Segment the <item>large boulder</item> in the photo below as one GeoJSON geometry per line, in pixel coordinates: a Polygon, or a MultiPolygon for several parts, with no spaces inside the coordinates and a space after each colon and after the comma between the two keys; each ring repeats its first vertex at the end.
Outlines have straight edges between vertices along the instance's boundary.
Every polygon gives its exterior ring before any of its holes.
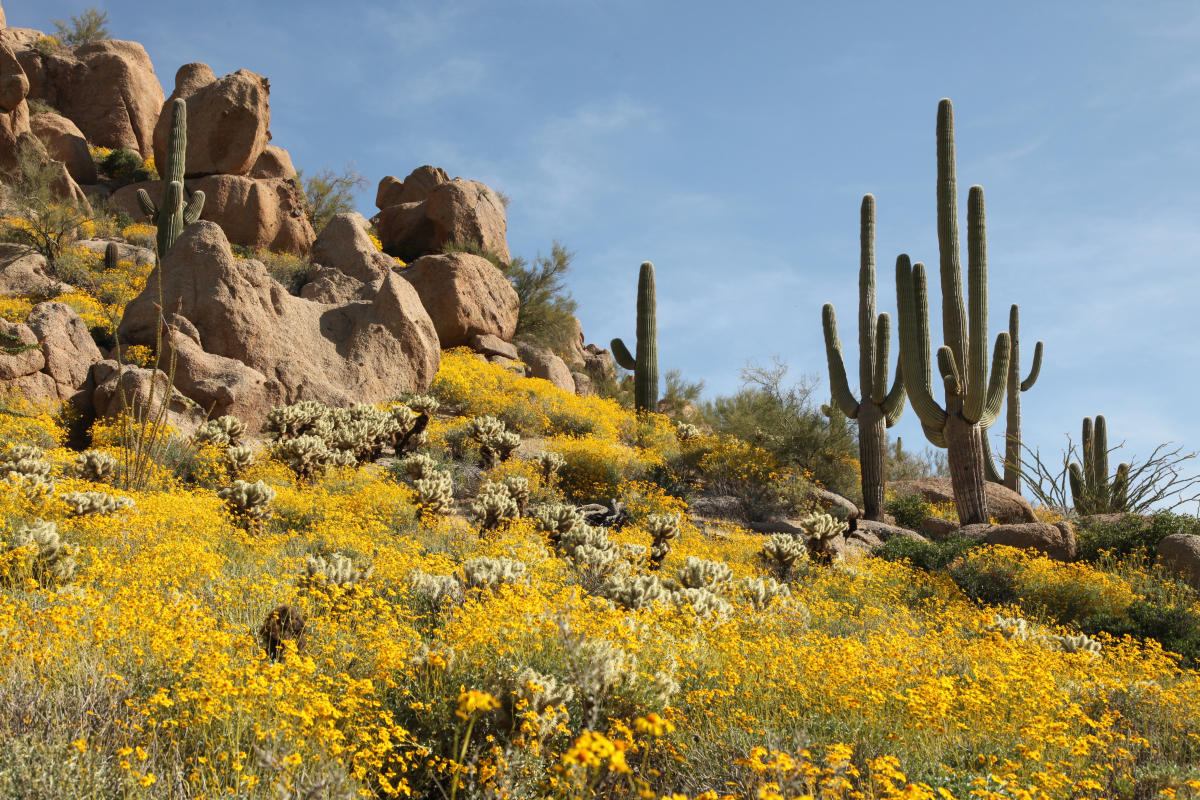
{"type": "Polygon", "coordinates": [[[1193,586],[1200,587],[1200,535],[1177,533],[1168,536],[1161,540],[1157,548],[1157,563],[1165,569],[1179,576],[1193,586]]]}
{"type": "Polygon", "coordinates": [[[76,181],[72,177],[65,164],[52,158],[39,138],[29,130],[18,135],[16,139],[16,148],[23,152],[32,160],[40,161],[44,167],[50,167],[56,175],[49,183],[50,192],[53,197],[75,205],[89,215],[93,213],[88,198],[76,181]]]}
{"type": "Polygon", "coordinates": [[[250,172],[249,177],[258,179],[273,178],[287,179],[296,179],[297,173],[289,154],[284,148],[268,144],[256,161],[250,172]]]}
{"type": "MultiPolygon", "coordinates": [[[[381,278],[371,300],[357,300],[337,305],[320,303],[288,294],[255,259],[235,260],[220,226],[202,220],[187,227],[162,264],[163,303],[191,325],[176,324],[208,354],[237,361],[265,377],[261,394],[253,374],[242,371],[237,377],[244,397],[253,397],[254,407],[244,407],[237,394],[220,398],[227,410],[257,425],[269,406],[309,399],[336,405],[387,400],[405,391],[424,391],[432,381],[440,360],[437,334],[414,289],[393,272],[381,278]]],[[[152,344],[159,324],[156,279],[152,274],[145,291],[128,305],[117,336],[129,344],[152,344]]],[[[176,386],[195,386],[231,371],[228,362],[203,361],[194,352],[177,366],[176,386]]],[[[218,397],[216,388],[204,396],[218,397]]],[[[181,352],[189,346],[179,342],[181,352]]]]}
{"type": "Polygon", "coordinates": [[[45,357],[39,345],[37,337],[27,325],[10,322],[0,318],[0,381],[11,382],[39,372],[45,367],[45,357]]]}
{"type": "Polygon", "coordinates": [[[565,362],[548,348],[524,343],[520,343],[517,347],[521,360],[525,363],[527,377],[544,379],[566,392],[575,393],[576,389],[574,378],[565,362]]]}
{"type": "Polygon", "coordinates": [[[426,166],[417,169],[402,182],[389,175],[381,181],[377,194],[380,212],[373,220],[384,248],[408,262],[424,256],[441,253],[448,241],[477,242],[506,264],[510,259],[506,238],[507,225],[504,207],[498,195],[485,184],[460,178],[449,179],[441,168],[426,166]]]}
{"type": "MultiPolygon", "coordinates": [[[[985,485],[989,514],[994,521],[1001,524],[1029,523],[1038,521],[1029,502],[1015,492],[999,484],[987,481],[985,485]]],[[[892,482],[891,486],[897,494],[918,493],[929,503],[953,503],[954,499],[951,480],[947,478],[928,477],[913,480],[892,482]]]]}
{"type": "Polygon", "coordinates": [[[115,360],[103,360],[94,365],[92,377],[95,387],[92,394],[92,407],[97,417],[117,417],[128,407],[136,416],[154,416],[162,411],[166,399],[166,422],[180,434],[190,434],[205,420],[205,413],[203,409],[176,389],[169,387],[168,376],[165,372],[127,364],[122,366],[115,360]]]}
{"type": "Polygon", "coordinates": [[[327,224],[313,244],[310,253],[312,261],[323,266],[334,268],[364,283],[372,283],[384,278],[397,264],[394,259],[379,251],[371,240],[367,232],[367,221],[358,213],[342,213],[334,216],[327,224]]]}
{"type": "Polygon", "coordinates": [[[30,121],[31,132],[41,140],[51,158],[63,162],[71,177],[79,184],[95,184],[98,178],[95,163],[91,156],[86,139],[80,129],[66,117],[52,113],[39,113],[31,116],[30,121]]]}
{"type": "Polygon", "coordinates": [[[59,399],[69,401],[83,411],[89,410],[92,389],[91,372],[93,365],[103,358],[86,325],[74,310],[62,303],[44,302],[34,307],[25,322],[36,336],[41,346],[45,359],[44,371],[54,380],[59,399]]]}
{"type": "Polygon", "coordinates": [[[31,252],[24,246],[12,243],[0,243],[0,296],[56,296],[69,288],[66,284],[51,275],[45,257],[38,253],[31,252]]]}
{"type": "Polygon", "coordinates": [[[243,69],[217,79],[208,65],[193,63],[182,66],[177,72],[175,86],[154,129],[154,152],[156,164],[165,164],[171,114],[167,112],[170,102],[178,98],[186,99],[188,124],[185,178],[220,174],[247,176],[270,141],[269,82],[262,76],[243,69]]]}
{"type": "Polygon", "coordinates": [[[1068,522],[1050,523],[1028,523],[993,525],[983,524],[966,525],[959,529],[959,535],[969,538],[977,539],[993,545],[1004,545],[1018,548],[1036,550],[1058,560],[1067,561],[1073,560],[1076,555],[1076,540],[1073,527],[1068,522]]]}
{"type": "Polygon", "coordinates": [[[29,81],[13,51],[7,44],[0,43],[0,169],[6,170],[15,168],[18,138],[21,134],[30,132],[30,116],[26,98],[29,88],[29,81]]]}
{"type": "Polygon", "coordinates": [[[465,253],[424,256],[402,271],[403,276],[414,288],[434,324],[443,349],[468,344],[475,335],[491,334],[507,341],[515,334],[520,302],[516,292],[507,278],[485,258],[465,253]]]}
{"type": "Polygon", "coordinates": [[[69,48],[65,47],[45,56],[28,46],[17,54],[30,80],[29,96],[46,102],[75,124],[91,144],[111,148],[126,148],[147,157],[152,154],[153,131],[163,105],[163,92],[145,49],[138,43],[113,40],[105,40],[69,48]]]}
{"type": "MultiPolygon", "coordinates": [[[[184,181],[188,192],[204,191],[206,196],[201,218],[219,224],[230,243],[251,247],[301,254],[308,252],[316,237],[307,218],[295,181],[279,179],[255,179],[238,175],[211,175],[203,178],[184,181]]],[[[157,202],[162,190],[162,182],[144,182],[125,186],[113,193],[109,206],[115,211],[124,211],[136,219],[145,219],[137,201],[136,191],[145,188],[157,202]]]]}

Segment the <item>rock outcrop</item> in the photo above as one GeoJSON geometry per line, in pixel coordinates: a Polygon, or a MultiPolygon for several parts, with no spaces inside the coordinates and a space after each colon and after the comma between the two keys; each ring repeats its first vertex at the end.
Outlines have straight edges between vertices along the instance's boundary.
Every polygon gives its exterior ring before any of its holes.
{"type": "Polygon", "coordinates": [[[568,392],[575,393],[576,389],[574,377],[563,359],[553,353],[549,348],[521,343],[516,346],[521,359],[526,364],[526,377],[546,379],[558,388],[568,392]]]}
{"type": "MultiPolygon", "coordinates": [[[[988,481],[985,485],[989,513],[996,522],[1003,524],[1030,523],[1037,521],[1032,507],[1028,501],[1015,492],[1001,485],[988,481]]],[[[932,477],[905,481],[898,481],[890,484],[898,495],[915,492],[921,494],[924,499],[931,503],[953,503],[954,499],[950,478],[936,478],[932,477]]]]}
{"type": "MultiPolygon", "coordinates": [[[[190,63],[178,68],[173,93],[165,100],[167,104],[179,97],[186,100],[188,122],[185,178],[212,175],[249,175],[270,140],[269,83],[263,76],[243,69],[218,79],[206,64],[190,63]]],[[[161,114],[154,128],[154,152],[156,164],[165,164],[170,120],[168,114],[161,114]]]]}
{"type": "Polygon", "coordinates": [[[6,390],[17,390],[28,400],[36,404],[69,401],[86,417],[91,412],[91,367],[103,358],[84,323],[72,309],[61,303],[46,302],[39,304],[32,309],[25,324],[15,324],[0,320],[0,380],[6,390]]]}
{"type": "Polygon", "coordinates": [[[1028,523],[993,525],[983,524],[966,525],[959,529],[959,535],[981,540],[989,544],[1002,545],[1038,551],[1058,560],[1069,561],[1075,558],[1077,545],[1073,527],[1070,523],[1062,522],[1052,524],[1046,523],[1035,522],[1028,523]]]}
{"type": "Polygon", "coordinates": [[[388,175],[380,182],[376,201],[380,211],[373,220],[384,248],[407,262],[442,252],[446,243],[453,240],[477,242],[507,263],[510,259],[506,238],[507,225],[504,207],[498,195],[485,184],[460,178],[450,179],[443,169],[423,165],[402,181],[388,175]]]}
{"type": "Polygon", "coordinates": [[[153,153],[153,132],[163,105],[163,92],[145,49],[138,43],[113,40],[104,40],[71,48],[63,47],[47,56],[39,53],[28,43],[16,54],[29,79],[29,97],[43,100],[76,125],[90,144],[111,148],[124,148],[148,157],[153,153]]]}
{"type": "Polygon", "coordinates": [[[402,271],[404,278],[412,285],[432,320],[443,348],[467,345],[474,336],[490,334],[509,341],[515,333],[519,308],[519,299],[509,280],[485,258],[464,253],[421,257],[402,271]]]}
{"type": "MultiPolygon", "coordinates": [[[[391,271],[371,285],[370,298],[329,305],[290,295],[255,261],[234,259],[219,225],[201,220],[186,229],[161,266],[165,307],[175,310],[176,386],[199,403],[215,403],[215,413],[231,413],[258,427],[271,406],[309,398],[338,406],[358,402],[381,402],[406,391],[423,391],[431,382],[441,359],[437,334],[414,289],[391,271]]],[[[128,305],[119,333],[121,340],[133,344],[152,344],[159,325],[156,292],[147,290],[128,305]]]]}
{"type": "Polygon", "coordinates": [[[1200,587],[1200,535],[1177,533],[1166,536],[1160,541],[1157,548],[1157,563],[1167,570],[1179,576],[1193,586],[1200,587]]]}
{"type": "Polygon", "coordinates": [[[281,147],[271,145],[267,145],[257,160],[249,173],[249,177],[257,179],[266,179],[277,178],[286,180],[295,179],[297,174],[289,153],[281,147]]]}
{"type": "Polygon", "coordinates": [[[97,180],[97,170],[90,153],[87,140],[81,130],[67,118],[53,113],[39,113],[31,116],[30,121],[31,132],[43,142],[50,158],[62,162],[73,179],[79,184],[95,184],[97,180]]]}
{"type": "Polygon", "coordinates": [[[17,141],[20,135],[30,131],[30,116],[26,99],[29,89],[29,81],[13,51],[6,43],[0,42],[0,169],[11,169],[16,166],[17,141]]]}

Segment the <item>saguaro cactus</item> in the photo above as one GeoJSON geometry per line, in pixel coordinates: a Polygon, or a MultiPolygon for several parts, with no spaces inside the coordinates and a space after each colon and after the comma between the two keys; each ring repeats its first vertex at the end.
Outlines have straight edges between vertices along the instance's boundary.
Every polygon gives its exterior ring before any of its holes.
{"type": "Polygon", "coordinates": [[[845,416],[858,421],[862,492],[866,519],[883,520],[887,454],[886,431],[898,421],[904,409],[905,389],[902,370],[898,367],[890,391],[887,387],[887,377],[890,336],[890,316],[886,313],[876,315],[874,238],[875,218],[875,198],[869,194],[863,197],[860,214],[859,331],[859,362],[861,401],[854,398],[849,387],[838,335],[834,306],[827,302],[823,308],[823,326],[834,406],[845,416]]]}
{"type": "Polygon", "coordinates": [[[1121,462],[1111,483],[1108,474],[1109,467],[1106,422],[1103,415],[1096,415],[1094,426],[1092,418],[1084,418],[1082,428],[1082,454],[1083,466],[1073,461],[1069,466],[1069,483],[1076,512],[1083,515],[1124,511],[1128,510],[1127,496],[1130,464],[1121,462]]]}
{"type": "Polygon", "coordinates": [[[160,261],[181,234],[183,226],[196,221],[200,216],[205,200],[204,192],[198,191],[193,194],[190,200],[185,202],[184,180],[186,149],[186,102],[180,97],[171,103],[171,121],[165,170],[163,174],[163,192],[160,205],[156,206],[145,189],[138,189],[137,196],[140,207],[157,227],[157,254],[160,261]]]}
{"type": "Polygon", "coordinates": [[[945,406],[933,399],[929,349],[928,305],[924,264],[911,264],[907,254],[897,258],[897,286],[900,326],[901,363],[909,399],[931,444],[946,448],[957,509],[962,524],[989,522],[985,488],[986,430],[997,418],[1004,394],[1010,351],[1009,333],[997,334],[989,381],[987,353],[987,280],[985,206],[982,187],[971,186],[968,202],[968,267],[969,315],[963,299],[959,250],[952,104],[947,98],[939,103],[937,133],[938,172],[937,199],[944,345],[937,350],[938,367],[945,390],[945,406]]]}
{"type": "Polygon", "coordinates": [[[639,274],[636,329],[636,359],[632,356],[623,342],[618,338],[611,340],[611,349],[615,360],[623,368],[634,371],[635,389],[635,407],[639,410],[656,411],[658,398],[657,347],[656,338],[656,309],[654,271],[653,264],[648,261],[642,263],[639,274]]]}
{"type": "Polygon", "coordinates": [[[1021,489],[1021,420],[1020,395],[1034,385],[1040,373],[1043,351],[1043,342],[1039,340],[1035,345],[1034,358],[1028,375],[1023,381],[1020,376],[1019,337],[1019,307],[1014,303],[1010,308],[1009,323],[1010,353],[1007,387],[1007,421],[1005,438],[1006,442],[1003,475],[998,472],[989,451],[987,461],[988,479],[1019,493],[1021,489]]]}

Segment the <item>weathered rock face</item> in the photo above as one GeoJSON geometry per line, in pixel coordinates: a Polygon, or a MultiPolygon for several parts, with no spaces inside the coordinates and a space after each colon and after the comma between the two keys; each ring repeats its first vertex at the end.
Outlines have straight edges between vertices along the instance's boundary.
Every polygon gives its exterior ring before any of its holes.
{"type": "Polygon", "coordinates": [[[39,340],[45,359],[44,371],[54,380],[58,399],[69,401],[82,411],[90,411],[91,368],[103,358],[85,324],[74,310],[62,303],[46,302],[34,307],[28,317],[27,324],[39,340]]]}
{"type": "Polygon", "coordinates": [[[964,526],[958,530],[960,535],[970,538],[980,539],[989,544],[1002,545],[1039,551],[1055,559],[1065,561],[1074,560],[1076,553],[1076,540],[1071,523],[1061,522],[1053,524],[1034,522],[1032,523],[1004,524],[1000,525],[976,524],[964,526]]]}
{"type": "Polygon", "coordinates": [[[67,290],[65,284],[50,275],[45,257],[37,253],[29,252],[18,244],[0,243],[0,296],[53,296],[67,290]]]}
{"type": "Polygon", "coordinates": [[[1193,586],[1200,586],[1200,535],[1178,533],[1169,535],[1160,541],[1157,550],[1157,563],[1169,571],[1178,575],[1193,586]]]}
{"type": "Polygon", "coordinates": [[[423,256],[442,252],[446,243],[452,240],[480,242],[484,248],[493,251],[507,264],[510,258],[506,240],[507,223],[503,205],[496,193],[484,184],[459,178],[448,179],[444,170],[427,165],[414,171],[402,182],[389,175],[381,181],[376,195],[380,213],[373,219],[384,247],[406,261],[413,261],[423,256]]]}
{"type": "Polygon", "coordinates": [[[485,258],[463,253],[424,256],[402,271],[403,276],[415,289],[434,324],[443,348],[467,345],[475,335],[490,334],[509,341],[515,333],[520,300],[508,279],[485,258]]]}
{"type": "Polygon", "coordinates": [[[517,347],[521,359],[526,365],[526,377],[539,378],[548,380],[558,388],[568,392],[574,393],[576,388],[574,379],[569,369],[563,359],[556,355],[548,348],[521,343],[517,347]]]}
{"type": "MultiPolygon", "coordinates": [[[[162,371],[127,365],[122,366],[115,360],[103,360],[94,365],[92,374],[95,387],[92,394],[92,407],[97,417],[116,417],[128,406],[137,415],[148,414],[152,416],[161,410],[164,398],[168,397],[168,375],[162,371]]],[[[167,404],[167,422],[179,432],[186,435],[192,432],[206,417],[198,404],[188,399],[177,390],[170,388],[167,404]]]]}
{"type": "Polygon", "coordinates": [[[49,55],[42,55],[30,47],[20,50],[17,55],[29,78],[30,96],[46,102],[75,124],[91,144],[112,148],[126,148],[147,157],[151,155],[153,131],[163,105],[163,92],[145,49],[139,43],[106,40],[68,48],[62,48],[49,55]]]}
{"type": "Polygon", "coordinates": [[[587,354],[585,350],[585,337],[580,320],[572,315],[572,331],[567,349],[563,354],[563,359],[572,370],[585,371],[587,354]]]}
{"type": "MultiPolygon", "coordinates": [[[[1002,524],[1027,523],[1036,522],[1036,517],[1029,502],[1018,494],[1004,486],[990,482],[985,482],[985,487],[989,513],[993,519],[1002,524]]],[[[921,494],[927,502],[936,503],[954,502],[954,497],[950,478],[922,478],[908,481],[898,481],[890,484],[898,494],[913,492],[921,494]]]]}
{"type": "Polygon", "coordinates": [[[583,370],[596,382],[610,382],[615,380],[616,376],[615,365],[610,352],[606,349],[602,349],[592,343],[584,347],[584,365],[583,370]]]}
{"type": "MultiPolygon", "coordinates": [[[[441,357],[436,332],[414,289],[391,271],[378,282],[373,297],[332,306],[289,295],[257,261],[234,259],[219,226],[201,220],[188,227],[164,260],[162,275],[164,303],[190,324],[179,323],[180,335],[193,340],[200,352],[181,340],[175,343],[181,356],[175,385],[192,390],[257,427],[271,406],[309,398],[340,406],[356,402],[380,402],[405,391],[424,391],[432,381],[441,357]],[[237,387],[221,395],[220,385],[237,387]],[[246,371],[224,360],[239,361],[246,371]],[[261,391],[255,371],[263,377],[261,391]]],[[[158,323],[155,292],[147,290],[128,305],[118,336],[132,345],[153,343],[158,323]]]]}
{"type": "Polygon", "coordinates": [[[30,121],[31,132],[42,140],[50,157],[55,160],[63,162],[71,177],[79,184],[93,184],[97,182],[97,170],[88,148],[88,143],[79,128],[67,118],[54,113],[39,113],[31,116],[30,121]]]}
{"type": "Polygon", "coordinates": [[[41,371],[45,365],[45,358],[34,333],[27,325],[14,323],[0,319],[0,380],[13,381],[41,371]]]}
{"type": "Polygon", "coordinates": [[[13,169],[16,165],[17,142],[19,135],[30,132],[29,110],[25,99],[29,88],[28,80],[12,49],[6,44],[0,43],[0,169],[13,169]]]}
{"type": "Polygon", "coordinates": [[[931,517],[924,520],[920,525],[921,533],[933,540],[938,541],[948,538],[958,532],[960,527],[958,522],[936,517],[931,517]]]}
{"type": "Polygon", "coordinates": [[[313,244],[310,256],[315,263],[334,268],[364,283],[372,283],[382,279],[397,265],[394,259],[379,251],[371,241],[367,232],[367,221],[358,213],[342,213],[333,217],[313,244]]]}
{"type": "Polygon", "coordinates": [[[51,158],[42,142],[31,132],[27,131],[17,135],[16,148],[32,158],[40,161],[43,165],[52,167],[58,176],[48,184],[53,197],[73,204],[90,214],[91,206],[85,194],[62,162],[51,158]]]}
{"type": "MultiPolygon", "coordinates": [[[[206,64],[183,65],[177,73],[175,89],[166,102],[182,97],[187,103],[188,128],[185,178],[220,174],[245,176],[249,174],[270,140],[269,124],[270,118],[268,99],[269,82],[262,76],[244,69],[217,79],[206,64]]],[[[162,112],[154,128],[154,152],[156,164],[165,164],[171,115],[162,112]]]]}
{"type": "MultiPolygon", "coordinates": [[[[184,181],[188,192],[205,191],[206,197],[201,218],[219,224],[230,242],[249,247],[302,254],[307,252],[316,237],[306,216],[294,181],[279,179],[255,179],[238,175],[211,175],[203,178],[184,181]]],[[[136,193],[139,188],[145,188],[156,201],[162,190],[162,182],[144,182],[123,187],[111,195],[110,204],[115,211],[124,211],[139,220],[145,218],[137,202],[136,193]]]]}
{"type": "Polygon", "coordinates": [[[272,145],[267,145],[255,163],[250,172],[249,177],[259,179],[276,178],[288,180],[296,178],[296,170],[287,151],[280,147],[272,145]]]}

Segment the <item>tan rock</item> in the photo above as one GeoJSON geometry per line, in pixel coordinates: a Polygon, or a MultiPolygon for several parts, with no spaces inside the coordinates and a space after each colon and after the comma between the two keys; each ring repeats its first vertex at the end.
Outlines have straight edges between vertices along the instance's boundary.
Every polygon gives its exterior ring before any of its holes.
{"type": "Polygon", "coordinates": [[[584,371],[592,377],[593,381],[603,383],[615,380],[616,376],[615,365],[610,352],[606,349],[602,349],[592,343],[584,347],[584,371]]]}
{"type": "Polygon", "coordinates": [[[862,518],[863,514],[854,502],[834,492],[818,487],[815,491],[816,498],[822,509],[838,520],[845,521],[862,518]]]}
{"type": "Polygon", "coordinates": [[[247,176],[270,141],[269,82],[262,76],[244,69],[216,79],[205,64],[189,64],[181,67],[176,77],[175,89],[163,107],[154,129],[154,151],[156,164],[165,164],[170,122],[169,103],[180,96],[186,100],[188,125],[187,134],[186,177],[221,175],[247,176]]]}
{"type": "Polygon", "coordinates": [[[45,257],[40,254],[31,252],[23,246],[10,243],[0,243],[0,296],[53,296],[68,290],[68,285],[50,275],[45,257]]]}
{"type": "MultiPolygon", "coordinates": [[[[373,298],[332,306],[289,295],[256,260],[234,260],[221,229],[211,222],[201,221],[187,227],[164,261],[162,273],[164,303],[192,324],[186,332],[202,346],[204,353],[235,360],[265,376],[264,392],[271,405],[310,398],[338,406],[357,402],[382,402],[406,391],[423,392],[432,381],[441,357],[436,332],[414,289],[393,272],[385,276],[373,298]]],[[[118,334],[122,341],[135,344],[153,342],[157,322],[155,278],[152,274],[145,292],[128,305],[118,334]]],[[[211,378],[210,363],[194,372],[184,363],[186,374],[177,378],[177,385],[198,384],[211,378]]],[[[229,412],[246,419],[260,419],[266,408],[242,408],[236,396],[227,399],[229,412]]],[[[257,396],[252,375],[241,374],[246,397],[257,396]]]]}
{"type": "Polygon", "coordinates": [[[585,373],[572,370],[571,374],[574,384],[574,392],[577,396],[584,397],[588,397],[595,396],[596,392],[591,377],[585,373]]]}
{"type": "Polygon", "coordinates": [[[401,182],[390,176],[384,178],[379,187],[376,201],[381,210],[373,220],[385,249],[408,262],[424,256],[443,252],[446,243],[453,240],[478,242],[506,263],[510,260],[506,239],[507,226],[504,208],[498,196],[484,184],[459,178],[448,180],[443,169],[426,166],[418,169],[401,182]]]}
{"type": "Polygon", "coordinates": [[[520,300],[508,279],[485,258],[463,253],[424,256],[410,265],[400,273],[415,289],[434,324],[443,348],[465,345],[476,335],[490,334],[509,341],[515,333],[520,300]]]}
{"type": "Polygon", "coordinates": [[[1074,560],[1076,553],[1076,540],[1071,523],[1061,522],[1054,524],[1035,522],[997,525],[975,524],[961,527],[958,532],[963,536],[982,540],[989,544],[1008,546],[1039,551],[1057,560],[1067,561],[1074,560]]]}
{"type": "Polygon", "coordinates": [[[927,543],[928,539],[920,534],[901,527],[884,522],[871,520],[859,519],[855,521],[856,531],[863,531],[868,532],[884,542],[895,537],[899,537],[927,543]]]}
{"type": "Polygon", "coordinates": [[[1157,563],[1168,571],[1179,576],[1193,586],[1200,587],[1200,535],[1177,533],[1169,535],[1160,541],[1157,550],[1157,563]]]}
{"type": "Polygon", "coordinates": [[[88,144],[83,134],[75,124],[65,117],[51,113],[39,113],[31,116],[30,121],[31,132],[41,140],[51,158],[63,162],[72,178],[79,184],[93,184],[97,182],[97,169],[89,151],[88,144]]]}
{"type": "Polygon", "coordinates": [[[367,222],[360,214],[354,213],[337,214],[330,220],[312,245],[311,258],[315,263],[334,268],[364,283],[376,283],[384,278],[397,265],[394,259],[379,251],[371,241],[366,230],[367,222]]]}
{"type": "Polygon", "coordinates": [[[414,170],[407,178],[402,181],[393,176],[386,176],[381,180],[377,190],[376,205],[381,210],[388,207],[405,203],[424,201],[435,186],[450,181],[448,174],[441,168],[425,165],[414,170]]]}
{"type": "MultiPolygon", "coordinates": [[[[989,514],[996,521],[1002,524],[1033,522],[1037,521],[1032,507],[1028,501],[1015,492],[1003,486],[989,481],[985,485],[989,514]]],[[[889,485],[899,494],[914,492],[920,493],[928,502],[935,503],[954,502],[951,479],[931,477],[905,481],[897,481],[889,485]]]]}
{"type": "Polygon", "coordinates": [[[0,170],[13,169],[16,165],[17,142],[20,136],[30,131],[29,112],[25,99],[29,86],[28,79],[11,49],[6,44],[0,44],[0,170]]]}
{"type": "Polygon", "coordinates": [[[275,178],[284,179],[296,179],[296,170],[288,152],[279,146],[267,145],[252,167],[249,177],[257,179],[275,178]]]}
{"type": "Polygon", "coordinates": [[[117,417],[128,407],[138,416],[147,415],[152,418],[161,411],[166,399],[167,423],[181,435],[188,435],[206,419],[203,410],[177,390],[170,388],[166,372],[129,365],[120,365],[116,360],[103,360],[94,365],[92,378],[95,388],[92,393],[92,407],[96,417],[117,417]]]}
{"type": "Polygon", "coordinates": [[[521,343],[516,345],[522,361],[526,362],[526,376],[547,380],[563,391],[575,393],[575,382],[570,370],[562,359],[552,352],[549,348],[521,343]]]}
{"type": "Polygon", "coordinates": [[[960,526],[958,522],[936,517],[930,517],[923,521],[920,527],[923,534],[929,538],[938,541],[948,538],[958,532],[960,526]]]}
{"type": "MultiPolygon", "coordinates": [[[[228,414],[237,416],[254,429],[259,428],[277,399],[268,387],[265,375],[237,360],[205,352],[197,339],[179,330],[184,326],[176,323],[176,330],[166,338],[176,359],[176,388],[184,395],[199,405],[210,419],[228,414]]],[[[188,326],[194,333],[194,326],[188,326]]]]}
{"type": "Polygon", "coordinates": [[[563,359],[572,370],[585,371],[587,355],[585,348],[585,338],[581,323],[578,317],[572,316],[572,333],[569,338],[569,343],[567,349],[562,355],[563,359]]]}
{"type": "Polygon", "coordinates": [[[27,324],[40,342],[45,359],[44,370],[55,382],[59,399],[71,402],[82,410],[88,410],[92,392],[91,373],[93,365],[103,358],[86,325],[73,309],[63,303],[45,302],[34,306],[27,319],[27,324]]]}
{"type": "Polygon", "coordinates": [[[489,357],[497,356],[512,360],[519,359],[517,348],[509,343],[492,334],[479,334],[471,337],[468,345],[476,352],[489,357]]]}
{"type": "Polygon", "coordinates": [[[0,318],[0,381],[13,381],[38,372],[45,366],[45,358],[35,334],[27,325],[13,323],[0,318]]]}
{"type": "Polygon", "coordinates": [[[45,57],[28,46],[17,54],[30,79],[30,96],[46,102],[75,124],[90,144],[111,148],[124,148],[148,157],[152,154],[153,131],[163,105],[163,92],[145,49],[138,43],[113,40],[106,40],[69,48],[63,48],[45,57]]]}

